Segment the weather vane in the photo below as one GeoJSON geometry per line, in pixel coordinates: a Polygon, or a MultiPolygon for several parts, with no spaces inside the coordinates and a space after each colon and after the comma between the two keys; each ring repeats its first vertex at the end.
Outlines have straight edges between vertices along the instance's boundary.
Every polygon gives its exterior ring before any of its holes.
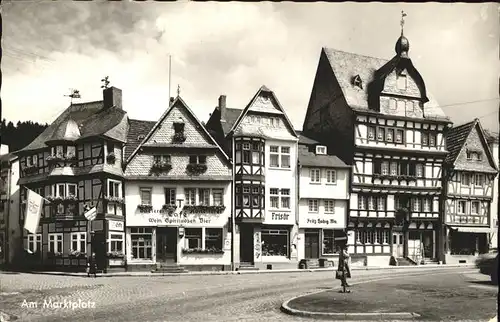
{"type": "Polygon", "coordinates": [[[177,96],[180,96],[180,86],[178,83],[177,92],[177,96]]]}
{"type": "Polygon", "coordinates": [[[401,27],[401,35],[403,35],[403,31],[405,22],[404,18],[408,15],[403,11],[401,11],[401,23],[400,21],[401,27]]]}
{"type": "Polygon", "coordinates": [[[108,88],[109,82],[110,84],[109,80],[109,76],[104,77],[101,81],[102,83],[103,81],[103,85],[101,85],[101,88],[105,88],[104,89],[108,88]]]}
{"type": "Polygon", "coordinates": [[[75,97],[76,99],[81,98],[81,96],[79,90],[75,89],[70,89],[70,94],[68,95],[63,95],[66,97],[70,97],[70,104],[72,104],[72,101],[75,97]]]}

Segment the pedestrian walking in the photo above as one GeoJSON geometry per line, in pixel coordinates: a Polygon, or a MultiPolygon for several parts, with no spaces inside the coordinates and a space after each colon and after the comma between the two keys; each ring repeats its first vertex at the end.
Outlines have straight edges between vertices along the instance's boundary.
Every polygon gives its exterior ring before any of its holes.
{"type": "Polygon", "coordinates": [[[96,277],[97,267],[96,254],[93,252],[87,262],[87,273],[89,278],[93,273],[95,279],[96,277]]]}
{"type": "Polygon", "coordinates": [[[350,256],[347,250],[347,245],[342,243],[339,247],[339,261],[338,268],[336,272],[336,279],[340,279],[343,292],[351,293],[349,292],[351,291],[346,288],[351,286],[347,283],[347,278],[351,278],[351,274],[350,270],[349,261],[350,256]]]}

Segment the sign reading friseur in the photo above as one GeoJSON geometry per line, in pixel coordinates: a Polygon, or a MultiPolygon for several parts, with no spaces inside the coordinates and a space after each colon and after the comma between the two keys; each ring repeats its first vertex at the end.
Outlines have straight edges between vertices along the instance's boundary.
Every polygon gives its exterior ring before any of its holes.
{"type": "Polygon", "coordinates": [[[318,214],[308,213],[306,214],[301,214],[299,217],[299,228],[313,228],[334,229],[341,229],[345,228],[345,213],[337,214],[318,214]]]}
{"type": "Polygon", "coordinates": [[[227,223],[228,217],[225,212],[219,213],[190,213],[182,211],[183,210],[170,213],[162,210],[157,210],[155,209],[148,212],[137,211],[134,213],[127,216],[127,226],[172,226],[195,227],[208,227],[221,228],[227,223]]]}

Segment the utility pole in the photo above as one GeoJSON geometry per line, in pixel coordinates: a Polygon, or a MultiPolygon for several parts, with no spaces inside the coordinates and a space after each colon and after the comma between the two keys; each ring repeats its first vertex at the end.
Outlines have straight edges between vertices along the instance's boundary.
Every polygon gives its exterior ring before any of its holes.
{"type": "Polygon", "coordinates": [[[168,97],[170,103],[171,91],[171,55],[169,55],[169,72],[168,89],[168,95],[169,93],[168,97]]]}

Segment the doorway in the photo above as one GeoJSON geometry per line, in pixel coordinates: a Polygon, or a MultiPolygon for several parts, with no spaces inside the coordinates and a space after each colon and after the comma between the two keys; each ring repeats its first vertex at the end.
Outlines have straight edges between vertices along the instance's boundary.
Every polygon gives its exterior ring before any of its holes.
{"type": "Polygon", "coordinates": [[[319,258],[319,230],[306,230],[305,233],[305,258],[308,259],[315,259],[319,258]]]}
{"type": "Polygon", "coordinates": [[[159,227],[156,231],[156,261],[164,263],[177,263],[177,228],[173,227],[159,227]]]}
{"type": "Polygon", "coordinates": [[[253,230],[254,230],[252,225],[241,224],[239,227],[240,229],[240,262],[243,263],[254,264],[254,249],[253,230]]]}
{"type": "Polygon", "coordinates": [[[395,258],[400,258],[404,257],[404,240],[403,233],[401,232],[393,232],[392,237],[393,235],[393,256],[397,257],[395,258]]]}

